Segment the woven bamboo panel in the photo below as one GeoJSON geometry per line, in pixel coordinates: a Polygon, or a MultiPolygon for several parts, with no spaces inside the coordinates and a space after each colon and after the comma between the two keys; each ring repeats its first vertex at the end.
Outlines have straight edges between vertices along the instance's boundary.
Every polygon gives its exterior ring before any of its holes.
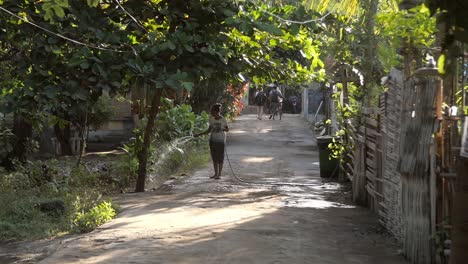
{"type": "Polygon", "coordinates": [[[380,214],[381,221],[388,231],[394,235],[401,243],[403,239],[402,229],[401,192],[401,176],[397,169],[400,155],[401,108],[402,110],[401,93],[403,84],[401,72],[397,70],[393,70],[391,74],[392,80],[386,92],[381,98],[381,104],[384,109],[382,119],[383,148],[384,148],[382,160],[383,160],[383,195],[385,198],[383,202],[385,209],[385,214],[380,214]]]}

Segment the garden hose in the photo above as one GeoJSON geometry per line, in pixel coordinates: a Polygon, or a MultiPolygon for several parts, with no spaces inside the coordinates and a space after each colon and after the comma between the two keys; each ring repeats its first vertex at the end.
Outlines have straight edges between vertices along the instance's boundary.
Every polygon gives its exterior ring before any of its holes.
{"type": "MultiPolygon", "coordinates": [[[[261,185],[280,186],[317,186],[317,184],[297,183],[284,183],[286,182],[280,183],[264,183],[249,181],[243,179],[238,176],[234,171],[231,164],[227,150],[227,148],[225,148],[225,154],[232,174],[237,181],[247,184],[257,185],[261,185]]],[[[335,172],[338,167],[337,165],[334,172],[335,172]]]]}

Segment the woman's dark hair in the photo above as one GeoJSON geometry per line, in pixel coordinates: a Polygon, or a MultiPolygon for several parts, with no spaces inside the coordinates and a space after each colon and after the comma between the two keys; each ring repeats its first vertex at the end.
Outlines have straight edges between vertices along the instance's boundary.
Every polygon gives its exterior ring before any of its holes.
{"type": "Polygon", "coordinates": [[[214,112],[220,112],[221,110],[221,104],[219,103],[214,104],[211,108],[211,111],[214,112]]]}
{"type": "Polygon", "coordinates": [[[211,112],[219,112],[217,113],[221,112],[221,104],[219,103],[214,104],[211,108],[211,112]]]}

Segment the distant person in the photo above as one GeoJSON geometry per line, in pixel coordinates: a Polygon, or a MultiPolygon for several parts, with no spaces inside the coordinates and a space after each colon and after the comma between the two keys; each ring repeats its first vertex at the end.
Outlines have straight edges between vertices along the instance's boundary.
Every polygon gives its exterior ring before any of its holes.
{"type": "Polygon", "coordinates": [[[267,100],[267,96],[266,95],[261,87],[259,87],[255,96],[254,102],[257,108],[257,118],[258,120],[262,120],[263,113],[265,104],[267,100]]]}
{"type": "Polygon", "coordinates": [[[226,134],[229,130],[226,119],[221,115],[221,104],[217,103],[211,107],[211,114],[209,120],[209,126],[207,131],[200,133],[195,135],[195,137],[210,133],[209,143],[210,151],[213,163],[214,171],[214,175],[209,178],[219,179],[223,168],[225,146],[226,142],[226,134]]]}
{"type": "Polygon", "coordinates": [[[266,96],[266,100],[264,109],[264,113],[269,114],[270,114],[270,105],[269,94],[271,90],[271,88],[268,88],[264,90],[265,96],[266,96]]]}
{"type": "Polygon", "coordinates": [[[284,98],[279,88],[274,84],[270,84],[273,88],[270,92],[269,96],[270,106],[270,115],[269,119],[271,119],[275,120],[275,116],[279,113],[280,121],[282,117],[282,103],[284,98]]]}
{"type": "Polygon", "coordinates": [[[278,94],[278,100],[279,104],[277,110],[278,116],[279,114],[279,118],[281,121],[282,117],[283,111],[282,113],[283,106],[283,102],[284,98],[281,91],[279,87],[277,87],[276,90],[278,94]]]}
{"type": "Polygon", "coordinates": [[[288,99],[292,106],[293,112],[293,114],[296,114],[297,112],[298,97],[295,95],[293,95],[288,98],[288,99]]]}

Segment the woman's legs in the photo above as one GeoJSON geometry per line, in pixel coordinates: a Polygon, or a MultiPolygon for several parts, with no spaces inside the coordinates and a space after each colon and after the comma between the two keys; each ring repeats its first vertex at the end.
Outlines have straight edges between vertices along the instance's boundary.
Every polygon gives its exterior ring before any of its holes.
{"type": "Polygon", "coordinates": [[[218,168],[219,168],[216,156],[216,148],[215,144],[213,144],[210,140],[209,145],[210,149],[210,153],[212,158],[214,170],[214,175],[209,178],[212,178],[217,177],[218,175],[218,168]]]}
{"type": "Polygon", "coordinates": [[[214,175],[209,178],[212,178],[217,177],[219,174],[219,165],[218,163],[213,161],[214,173],[214,175]]]}
{"type": "Polygon", "coordinates": [[[213,163],[215,174],[212,178],[219,179],[220,176],[222,171],[224,158],[224,154],[225,144],[223,143],[214,142],[210,142],[210,147],[213,163]]]}
{"type": "Polygon", "coordinates": [[[280,102],[278,106],[278,110],[280,121],[282,118],[283,113],[282,110],[282,102],[280,102]]]}
{"type": "Polygon", "coordinates": [[[222,163],[218,163],[218,177],[222,176],[221,175],[221,173],[223,169],[223,163],[221,162],[222,163]]]}

